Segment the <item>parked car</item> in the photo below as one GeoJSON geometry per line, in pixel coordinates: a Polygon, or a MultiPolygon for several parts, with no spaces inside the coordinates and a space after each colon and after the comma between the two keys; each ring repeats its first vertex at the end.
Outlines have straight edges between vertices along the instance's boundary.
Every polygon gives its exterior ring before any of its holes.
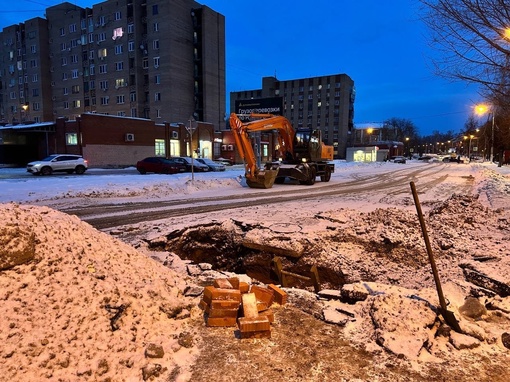
{"type": "Polygon", "coordinates": [[[61,154],[53,154],[39,161],[34,161],[27,164],[27,171],[35,175],[50,175],[54,172],[67,172],[69,175],[76,171],[76,174],[83,174],[88,168],[88,162],[81,155],[61,154]]]}
{"type": "Polygon", "coordinates": [[[211,172],[212,171],[225,171],[226,168],[224,164],[222,163],[217,162],[207,158],[197,158],[196,161],[197,161],[208,166],[211,172]]]}
{"type": "Polygon", "coordinates": [[[229,166],[233,165],[233,161],[230,159],[228,159],[220,157],[220,158],[215,159],[215,162],[218,162],[223,164],[227,166],[229,166]]]}
{"type": "Polygon", "coordinates": [[[136,168],[140,174],[145,174],[149,172],[161,174],[172,174],[181,173],[186,171],[186,166],[183,164],[173,159],[168,159],[161,157],[148,157],[144,159],[137,162],[136,168]]]}
{"type": "Polygon", "coordinates": [[[185,165],[186,167],[186,171],[191,172],[193,167],[193,171],[196,172],[205,172],[209,171],[209,167],[206,165],[199,162],[194,158],[193,159],[193,166],[192,165],[192,161],[191,157],[174,157],[171,159],[173,159],[180,163],[185,165]]]}
{"type": "Polygon", "coordinates": [[[402,156],[392,156],[389,161],[392,162],[397,163],[401,163],[405,164],[406,162],[406,158],[402,156]]]}

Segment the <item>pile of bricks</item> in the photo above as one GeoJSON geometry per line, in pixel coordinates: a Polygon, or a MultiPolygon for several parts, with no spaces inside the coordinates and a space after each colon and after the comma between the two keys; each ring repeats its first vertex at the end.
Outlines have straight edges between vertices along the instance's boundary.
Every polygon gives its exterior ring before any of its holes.
{"type": "Polygon", "coordinates": [[[223,279],[216,279],[212,286],[205,287],[203,293],[199,306],[205,313],[205,318],[207,326],[212,327],[238,327],[241,338],[271,338],[271,329],[270,325],[274,320],[274,314],[271,308],[273,302],[283,306],[287,300],[287,294],[274,284],[270,284],[266,287],[257,285],[250,285],[244,282],[240,282],[238,278],[228,278],[223,279]]]}

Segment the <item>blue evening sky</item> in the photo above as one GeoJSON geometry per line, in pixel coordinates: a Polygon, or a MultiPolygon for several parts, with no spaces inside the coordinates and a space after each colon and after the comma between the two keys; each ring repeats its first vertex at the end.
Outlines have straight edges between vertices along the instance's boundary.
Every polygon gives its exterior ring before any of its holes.
{"type": "MultiPolygon", "coordinates": [[[[203,0],[199,2],[224,15],[226,19],[226,42],[227,112],[230,91],[259,89],[262,85],[262,77],[276,75],[279,81],[344,73],[354,79],[356,90],[355,113],[355,124],[383,121],[392,117],[409,119],[416,125],[421,135],[427,135],[435,131],[445,132],[449,130],[460,132],[472,111],[473,105],[481,100],[475,86],[436,77],[433,71],[431,59],[437,53],[429,47],[426,28],[420,20],[418,0],[293,0],[203,0]]],[[[0,11],[0,28],[38,16],[43,17],[45,8],[62,2],[54,0],[18,0],[0,11]]],[[[89,7],[101,1],[85,0],[75,0],[70,2],[82,7],[89,7]]]]}

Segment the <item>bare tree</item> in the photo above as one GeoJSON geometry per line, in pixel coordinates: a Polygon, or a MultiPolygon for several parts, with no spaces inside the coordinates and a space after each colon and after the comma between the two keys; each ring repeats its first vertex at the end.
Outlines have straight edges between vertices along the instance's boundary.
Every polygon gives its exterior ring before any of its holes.
{"type": "Polygon", "coordinates": [[[482,92],[495,104],[503,105],[503,101],[507,99],[509,94],[510,32],[510,2],[506,0],[420,0],[423,5],[423,20],[432,33],[431,40],[434,47],[438,48],[444,53],[440,58],[434,60],[437,73],[441,76],[465,81],[482,85],[482,92]]]}

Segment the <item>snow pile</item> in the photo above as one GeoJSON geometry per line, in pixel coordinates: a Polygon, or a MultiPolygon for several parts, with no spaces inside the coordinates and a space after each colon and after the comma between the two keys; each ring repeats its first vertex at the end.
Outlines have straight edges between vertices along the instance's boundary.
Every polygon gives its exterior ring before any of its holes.
{"type": "Polygon", "coordinates": [[[0,330],[0,366],[3,380],[15,381],[62,380],[139,380],[157,376],[168,378],[183,373],[196,353],[193,347],[195,340],[185,323],[190,314],[191,301],[182,296],[183,278],[127,245],[93,228],[77,218],[43,207],[4,204],[0,206],[2,218],[0,225],[0,330]]]}

